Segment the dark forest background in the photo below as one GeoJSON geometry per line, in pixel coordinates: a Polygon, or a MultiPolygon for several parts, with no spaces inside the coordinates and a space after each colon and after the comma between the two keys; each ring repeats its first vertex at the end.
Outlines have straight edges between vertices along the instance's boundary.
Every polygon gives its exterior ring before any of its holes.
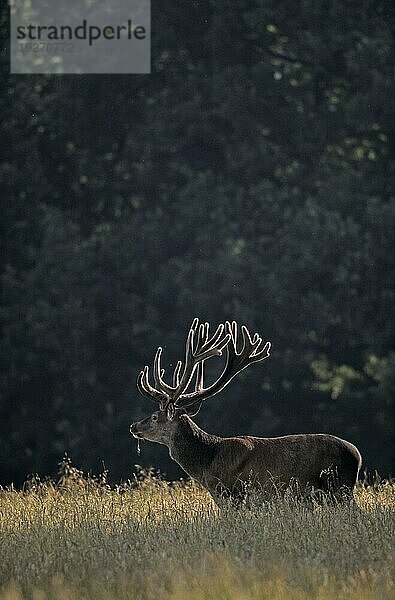
{"type": "MultiPolygon", "coordinates": [[[[164,345],[164,362],[170,365],[183,354],[185,335],[194,315],[213,324],[234,318],[273,342],[272,358],[243,372],[220,396],[207,403],[196,421],[209,431],[224,435],[246,433],[270,436],[295,432],[326,431],[345,437],[359,446],[367,468],[393,474],[392,426],[395,379],[395,355],[392,344],[394,303],[393,233],[395,216],[394,25],[392,2],[376,0],[152,1],[152,75],[102,76],[9,75],[9,54],[1,53],[1,282],[0,483],[22,482],[28,474],[53,475],[65,450],[78,466],[96,471],[105,463],[113,480],[129,477],[135,463],[160,466],[171,478],[179,474],[162,446],[146,443],[140,458],[128,431],[130,422],[148,414],[154,406],[139,396],[135,384],[139,369],[151,362],[157,345],[164,345]]],[[[7,14],[3,14],[2,33],[8,38],[7,14]]]]}

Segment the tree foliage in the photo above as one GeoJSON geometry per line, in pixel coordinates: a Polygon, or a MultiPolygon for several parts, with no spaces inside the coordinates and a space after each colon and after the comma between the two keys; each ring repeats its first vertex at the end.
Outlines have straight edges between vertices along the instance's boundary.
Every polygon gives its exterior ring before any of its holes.
{"type": "MultiPolygon", "coordinates": [[[[50,473],[66,449],[81,466],[95,469],[103,459],[115,478],[127,477],[136,458],[128,434],[128,424],[151,409],[136,393],[135,378],[142,365],[150,363],[157,344],[165,345],[169,363],[180,357],[187,328],[195,315],[214,322],[236,318],[274,342],[271,360],[246,372],[202,413],[200,423],[219,434],[250,433],[267,435],[326,430],[349,438],[359,446],[368,465],[387,473],[392,467],[390,420],[393,414],[394,368],[392,333],[394,303],[392,246],[395,216],[394,191],[395,139],[392,96],[394,25],[389,1],[263,2],[196,1],[153,4],[153,74],[145,76],[10,76],[7,55],[2,57],[1,135],[3,154],[0,170],[2,205],[0,443],[0,481],[21,480],[29,472],[50,473]]],[[[147,445],[144,458],[171,471],[164,452],[147,445]]]]}

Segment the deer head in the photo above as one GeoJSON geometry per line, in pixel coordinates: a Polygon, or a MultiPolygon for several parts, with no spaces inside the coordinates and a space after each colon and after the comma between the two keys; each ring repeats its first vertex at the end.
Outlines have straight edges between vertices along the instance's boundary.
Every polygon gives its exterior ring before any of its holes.
{"type": "Polygon", "coordinates": [[[175,430],[178,417],[186,413],[190,416],[196,415],[205,400],[219,393],[237,374],[250,365],[269,357],[270,342],[266,342],[261,349],[262,339],[256,332],[252,338],[246,326],[241,326],[242,338],[242,347],[239,352],[237,346],[238,329],[235,321],[219,325],[210,339],[209,332],[209,323],[199,324],[199,320],[195,317],[187,337],[184,363],[178,361],[174,370],[171,385],[164,381],[165,372],[161,365],[162,347],[158,348],[154,359],[153,370],[154,386],[149,382],[149,367],[145,366],[138,376],[137,386],[141,394],[157,404],[159,409],[149,417],[130,426],[130,431],[134,437],[162,443],[168,445],[175,430]],[[213,357],[221,355],[226,349],[226,360],[223,372],[211,386],[204,387],[204,362],[213,357]],[[194,390],[187,392],[194,378],[194,390]]]}

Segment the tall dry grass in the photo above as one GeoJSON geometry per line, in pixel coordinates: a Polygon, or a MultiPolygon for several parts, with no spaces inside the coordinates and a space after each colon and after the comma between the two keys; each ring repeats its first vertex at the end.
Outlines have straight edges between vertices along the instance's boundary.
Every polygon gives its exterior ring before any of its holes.
{"type": "Polygon", "coordinates": [[[23,492],[11,489],[0,491],[0,600],[142,599],[147,600],[175,599],[262,600],[298,599],[393,600],[394,591],[392,575],[395,485],[387,482],[356,489],[356,505],[331,506],[326,504],[312,508],[289,496],[264,505],[255,498],[249,508],[234,509],[230,505],[219,511],[206,492],[193,483],[172,485],[149,475],[111,490],[104,478],[85,478],[82,473],[65,463],[59,484],[32,481],[23,492]]]}

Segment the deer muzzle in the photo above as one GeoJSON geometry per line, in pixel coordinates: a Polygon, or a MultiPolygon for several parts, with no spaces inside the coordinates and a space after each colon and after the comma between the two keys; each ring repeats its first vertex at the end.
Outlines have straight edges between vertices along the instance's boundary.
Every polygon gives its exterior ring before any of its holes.
{"type": "Polygon", "coordinates": [[[132,423],[130,426],[130,432],[133,437],[142,439],[141,438],[143,437],[141,433],[139,432],[138,427],[139,423],[132,423]]]}

